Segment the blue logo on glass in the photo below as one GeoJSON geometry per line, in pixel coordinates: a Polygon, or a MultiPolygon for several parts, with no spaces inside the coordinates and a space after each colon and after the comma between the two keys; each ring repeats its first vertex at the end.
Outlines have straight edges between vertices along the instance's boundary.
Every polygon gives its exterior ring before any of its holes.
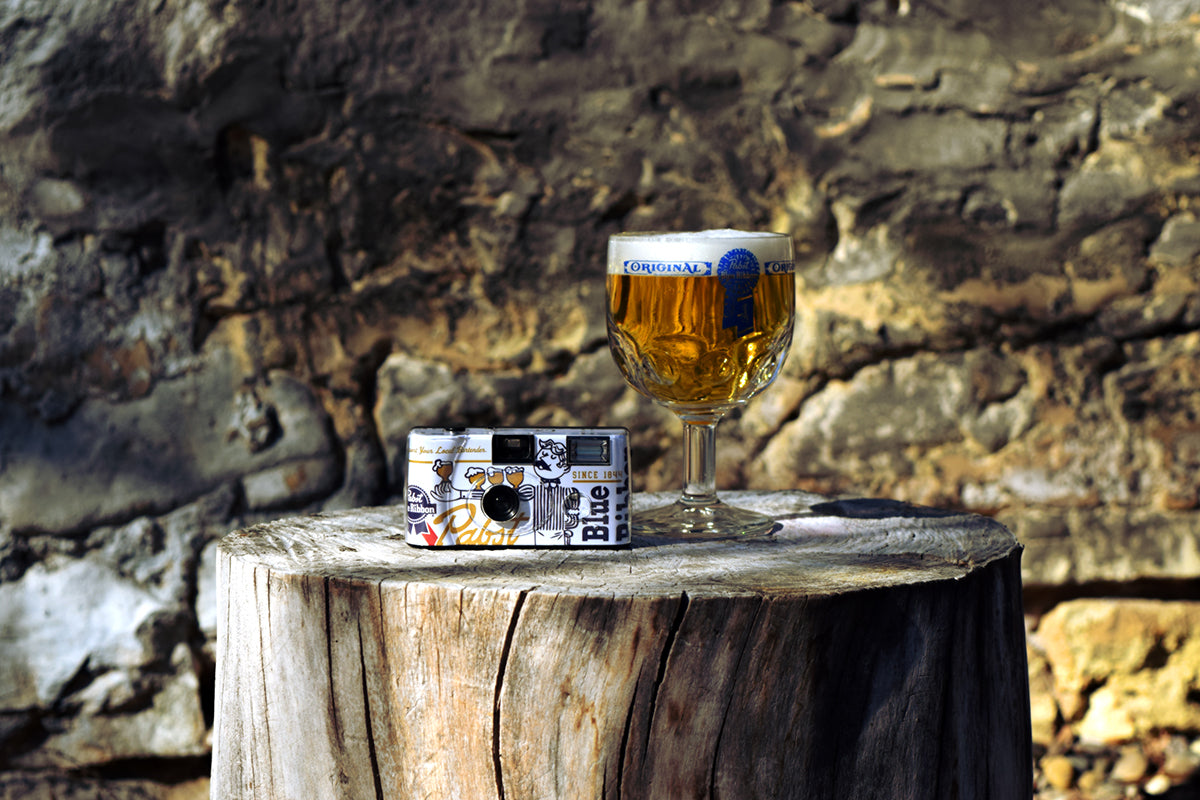
{"type": "Polygon", "coordinates": [[[755,255],[747,249],[738,248],[729,251],[720,260],[717,270],[718,279],[724,290],[724,298],[722,328],[735,330],[737,336],[745,336],[753,331],[754,311],[754,303],[753,292],[760,277],[760,265],[755,255]]]}

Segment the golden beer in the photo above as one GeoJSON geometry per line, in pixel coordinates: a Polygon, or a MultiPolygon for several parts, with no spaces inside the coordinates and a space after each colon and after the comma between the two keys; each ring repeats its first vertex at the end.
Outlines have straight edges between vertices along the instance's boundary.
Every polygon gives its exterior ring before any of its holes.
{"type": "Polygon", "coordinates": [[[718,410],[740,404],[761,391],[777,376],[791,341],[794,311],[794,282],[790,237],[742,234],[736,238],[729,236],[705,237],[699,234],[652,237],[612,237],[606,285],[610,348],[626,380],[643,394],[668,406],[718,410]]]}
{"type": "Polygon", "coordinates": [[[626,233],[609,238],[606,286],[608,338],[612,354],[627,382],[645,395],[669,408],[683,423],[683,491],[676,503],[639,512],[633,524],[635,534],[700,539],[718,539],[770,535],[776,523],[767,515],[721,503],[716,491],[715,430],[723,414],[765,388],[778,374],[791,341],[794,310],[794,272],[791,236],[771,233],[719,230],[690,233],[626,233]]]}

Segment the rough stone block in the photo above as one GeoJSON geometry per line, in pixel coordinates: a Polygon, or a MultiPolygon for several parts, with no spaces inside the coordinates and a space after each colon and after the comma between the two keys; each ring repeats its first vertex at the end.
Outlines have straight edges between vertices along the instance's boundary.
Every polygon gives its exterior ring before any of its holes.
{"type": "Polygon", "coordinates": [[[273,374],[271,383],[258,389],[270,406],[279,431],[278,440],[265,447],[249,433],[244,404],[239,401],[240,388],[226,359],[215,357],[202,370],[159,384],[151,395],[124,404],[89,400],[64,422],[50,425],[32,416],[19,404],[0,400],[0,458],[9,466],[0,473],[0,505],[4,522],[16,531],[70,532],[151,512],[163,512],[187,503],[228,481],[297,459],[332,459],[335,450],[325,413],[308,386],[283,373],[273,374]]]}
{"type": "Polygon", "coordinates": [[[74,679],[87,672],[97,673],[111,669],[137,669],[152,661],[158,655],[144,635],[156,615],[169,611],[169,605],[141,586],[116,574],[112,569],[85,558],[58,564],[35,563],[18,581],[0,584],[0,637],[5,641],[4,656],[0,660],[0,709],[15,711],[49,706],[57,702],[74,679]]]}
{"type": "Polygon", "coordinates": [[[1062,602],[1042,618],[1036,632],[1053,672],[1056,695],[1065,720],[1074,721],[1080,737],[1099,742],[1121,742],[1158,730],[1194,730],[1200,727],[1200,703],[1196,702],[1194,687],[1200,679],[1200,639],[1194,634],[1200,627],[1200,603],[1185,601],[1092,599],[1062,602]]]}

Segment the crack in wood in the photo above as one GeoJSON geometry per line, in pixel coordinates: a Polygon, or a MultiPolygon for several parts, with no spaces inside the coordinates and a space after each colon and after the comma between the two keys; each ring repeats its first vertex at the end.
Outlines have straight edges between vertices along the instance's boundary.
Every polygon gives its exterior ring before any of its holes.
{"type": "Polygon", "coordinates": [[[372,711],[369,696],[364,644],[361,619],[360,618],[357,625],[358,637],[362,696],[365,724],[365,728],[371,772],[373,777],[376,800],[382,800],[383,796],[380,769],[377,755],[372,723],[372,711]]]}
{"type": "MultiPolygon", "coordinates": [[[[259,640],[259,668],[263,677],[262,682],[264,689],[264,699],[261,717],[267,763],[266,775],[275,775],[272,743],[271,738],[270,715],[266,713],[266,695],[265,687],[270,686],[272,682],[268,679],[266,659],[267,643],[264,639],[263,624],[261,620],[258,626],[259,640]]],[[[265,604],[259,597],[260,582],[259,577],[259,568],[255,567],[252,571],[255,601],[254,605],[256,609],[265,606],[265,622],[268,633],[270,632],[271,618],[270,587],[270,569],[262,568],[267,575],[263,582],[264,586],[265,604]]]]}
{"type": "Polygon", "coordinates": [[[661,653],[657,672],[650,696],[645,739],[643,750],[643,763],[649,751],[653,732],[659,692],[665,679],[669,659],[677,636],[680,630],[690,602],[689,594],[685,591],[680,593],[680,602],[675,616],[670,627],[661,653]]]}
{"type": "Polygon", "coordinates": [[[329,579],[326,575],[322,581],[326,654],[327,688],[330,700],[329,705],[329,718],[332,728],[333,745],[338,749],[342,738],[341,721],[337,694],[334,682],[334,655],[333,651],[335,636],[332,626],[330,604],[329,579]]]}
{"type": "Polygon", "coordinates": [[[626,713],[621,738],[619,745],[616,781],[616,800],[621,800],[628,746],[640,687],[640,680],[630,695],[630,701],[626,713]]]}
{"type": "MultiPolygon", "coordinates": [[[[343,704],[349,698],[340,698],[336,683],[335,644],[338,639],[333,618],[330,587],[332,578],[323,575],[319,584],[312,583],[321,587],[324,619],[324,636],[325,640],[327,687],[330,729],[329,733],[331,752],[336,753],[344,752],[346,745],[346,735],[343,725],[343,704]]],[[[347,772],[347,765],[335,758],[336,770],[335,780],[344,787],[350,784],[351,779],[347,772]]],[[[357,710],[352,707],[344,710],[349,721],[352,726],[357,710]]]]}
{"type": "Polygon", "coordinates": [[[721,763],[720,752],[724,733],[734,695],[738,687],[737,676],[741,675],[742,665],[751,642],[757,625],[769,600],[760,597],[753,616],[746,627],[737,658],[731,673],[733,677],[726,694],[724,707],[722,711],[713,747],[709,775],[709,797],[717,798],[717,789],[716,785],[718,768],[721,763]]]}
{"type": "Polygon", "coordinates": [[[505,800],[503,781],[500,737],[501,717],[501,694],[516,628],[528,591],[523,589],[518,594],[506,634],[499,661],[493,706],[492,752],[498,800],[505,800]]]}

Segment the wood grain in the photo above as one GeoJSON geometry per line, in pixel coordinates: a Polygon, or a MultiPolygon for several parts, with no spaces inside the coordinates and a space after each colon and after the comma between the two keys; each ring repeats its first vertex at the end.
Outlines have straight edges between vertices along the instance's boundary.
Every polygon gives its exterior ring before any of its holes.
{"type": "MultiPolygon", "coordinates": [[[[403,510],[381,508],[279,521],[231,534],[219,546],[220,607],[213,796],[225,798],[843,798],[1028,798],[1031,794],[1031,755],[1018,544],[1004,527],[988,519],[872,500],[832,501],[804,493],[729,494],[728,500],[775,514],[781,528],[767,540],[693,543],[639,539],[626,551],[413,549],[403,542],[403,510]]],[[[635,499],[635,510],[669,500],[652,494],[635,499]]]]}

